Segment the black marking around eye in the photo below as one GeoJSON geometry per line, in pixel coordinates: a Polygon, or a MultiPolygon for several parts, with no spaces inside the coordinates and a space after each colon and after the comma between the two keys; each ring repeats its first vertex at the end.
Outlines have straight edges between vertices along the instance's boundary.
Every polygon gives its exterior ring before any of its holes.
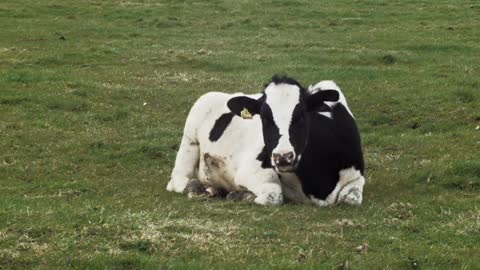
{"type": "Polygon", "coordinates": [[[267,103],[264,103],[261,108],[261,115],[262,119],[266,119],[272,122],[273,122],[273,113],[270,107],[267,103]]]}
{"type": "Polygon", "coordinates": [[[212,143],[213,142],[217,141],[223,134],[226,129],[229,125],[233,118],[234,114],[230,112],[231,113],[226,113],[221,115],[216,121],[211,131],[210,130],[209,139],[212,143]]]}
{"type": "Polygon", "coordinates": [[[257,157],[257,161],[258,160],[262,162],[261,167],[264,168],[272,168],[271,159],[270,160],[271,155],[271,151],[268,151],[266,146],[265,145],[262,149],[262,150],[257,157]]]}
{"type": "Polygon", "coordinates": [[[271,155],[274,148],[278,145],[280,137],[280,131],[273,118],[273,114],[269,105],[264,103],[261,109],[262,129],[264,140],[265,145],[262,150],[260,154],[258,155],[257,160],[262,161],[262,168],[271,168],[272,166],[270,160],[271,155]]]}

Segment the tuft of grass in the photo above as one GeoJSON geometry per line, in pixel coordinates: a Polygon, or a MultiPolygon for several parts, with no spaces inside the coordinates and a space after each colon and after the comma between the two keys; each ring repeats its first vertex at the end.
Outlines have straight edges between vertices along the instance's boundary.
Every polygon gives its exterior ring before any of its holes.
{"type": "Polygon", "coordinates": [[[25,84],[30,83],[41,80],[41,78],[37,76],[32,74],[20,73],[10,73],[5,76],[4,76],[3,80],[6,82],[23,83],[25,84]]]}
{"type": "Polygon", "coordinates": [[[86,102],[73,99],[62,98],[58,97],[52,97],[45,101],[45,105],[48,109],[53,110],[67,111],[74,112],[79,112],[88,110],[88,105],[86,102]]]}
{"type": "Polygon", "coordinates": [[[96,118],[104,122],[109,122],[123,120],[127,118],[129,114],[128,111],[127,111],[123,109],[118,109],[118,110],[111,112],[107,112],[99,114],[97,114],[96,118]]]}
{"type": "Polygon", "coordinates": [[[469,177],[467,176],[475,177],[479,177],[480,179],[480,162],[479,158],[474,160],[468,160],[458,161],[456,162],[452,165],[451,174],[455,176],[464,176],[469,177]]]}
{"type": "Polygon", "coordinates": [[[464,103],[470,103],[474,101],[475,101],[476,98],[473,91],[467,90],[459,90],[454,93],[455,97],[460,101],[464,103]]]}
{"type": "Polygon", "coordinates": [[[21,96],[2,96],[4,97],[0,97],[0,104],[3,105],[17,105],[25,103],[31,101],[29,98],[21,96]]]}
{"type": "Polygon", "coordinates": [[[388,55],[383,56],[382,59],[381,59],[384,64],[389,65],[395,64],[396,60],[397,61],[395,57],[392,55],[388,54],[388,55]]]}

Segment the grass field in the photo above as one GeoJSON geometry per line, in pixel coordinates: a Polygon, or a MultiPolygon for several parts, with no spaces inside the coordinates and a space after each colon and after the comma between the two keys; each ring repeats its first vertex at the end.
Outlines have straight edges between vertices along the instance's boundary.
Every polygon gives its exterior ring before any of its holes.
{"type": "Polygon", "coordinates": [[[0,5],[0,269],[374,269],[480,269],[480,49],[480,3],[476,1],[367,1],[246,0],[238,1],[64,0],[1,0],[0,5]],[[342,88],[357,119],[364,145],[367,182],[362,207],[339,206],[325,208],[293,205],[269,207],[215,200],[191,200],[165,191],[189,108],[198,97],[209,91],[258,93],[273,73],[289,73],[307,86],[323,79],[334,79],[342,88]]]}

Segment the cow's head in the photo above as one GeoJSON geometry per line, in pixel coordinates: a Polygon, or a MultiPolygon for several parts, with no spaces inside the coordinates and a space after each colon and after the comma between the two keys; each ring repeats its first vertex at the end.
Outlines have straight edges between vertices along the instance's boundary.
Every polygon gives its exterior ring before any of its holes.
{"type": "Polygon", "coordinates": [[[284,76],[273,76],[271,82],[266,85],[262,96],[258,99],[254,99],[244,96],[238,96],[230,99],[227,104],[230,110],[235,114],[244,118],[249,118],[255,114],[259,114],[262,122],[265,151],[270,158],[271,165],[279,172],[289,172],[294,171],[307,144],[310,121],[309,112],[322,110],[325,101],[336,101],[340,98],[338,91],[332,90],[324,90],[311,94],[295,80],[284,76]]]}

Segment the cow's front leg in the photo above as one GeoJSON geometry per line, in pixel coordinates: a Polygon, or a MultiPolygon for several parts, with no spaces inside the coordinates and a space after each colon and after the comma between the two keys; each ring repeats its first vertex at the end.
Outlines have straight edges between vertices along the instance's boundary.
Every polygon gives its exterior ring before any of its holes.
{"type": "Polygon", "coordinates": [[[166,188],[168,191],[172,191],[182,193],[191,179],[195,178],[195,169],[198,169],[199,153],[199,147],[198,142],[186,135],[184,135],[181,142],[179,150],[176,157],[175,165],[172,171],[171,178],[166,188]]]}
{"type": "Polygon", "coordinates": [[[257,196],[254,201],[256,203],[263,205],[279,205],[283,203],[283,196],[282,189],[280,183],[264,183],[258,187],[255,191],[251,191],[257,196]]]}
{"type": "Polygon", "coordinates": [[[263,205],[279,205],[283,203],[283,196],[281,184],[278,176],[276,172],[272,169],[265,169],[258,165],[257,169],[252,169],[252,167],[243,168],[239,170],[235,179],[235,183],[239,186],[242,186],[253,193],[256,196],[254,200],[255,203],[263,205]]]}
{"type": "Polygon", "coordinates": [[[339,180],[334,190],[329,194],[325,200],[318,199],[311,196],[311,201],[319,206],[327,206],[336,204],[344,202],[351,205],[359,205],[362,203],[363,195],[363,187],[365,183],[365,179],[363,175],[358,170],[353,167],[344,169],[339,172],[339,180]]]}
{"type": "Polygon", "coordinates": [[[348,204],[355,205],[361,205],[363,198],[363,187],[365,183],[365,179],[363,175],[357,170],[353,168],[348,169],[340,171],[340,182],[343,178],[345,184],[339,193],[337,202],[344,202],[348,204]]]}

